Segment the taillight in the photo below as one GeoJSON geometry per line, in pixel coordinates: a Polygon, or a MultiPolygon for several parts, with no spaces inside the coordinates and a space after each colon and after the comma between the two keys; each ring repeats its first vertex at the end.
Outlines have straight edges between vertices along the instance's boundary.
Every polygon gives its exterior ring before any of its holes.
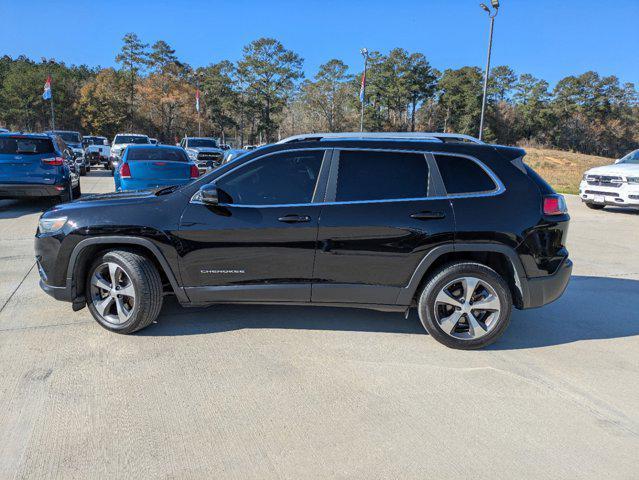
{"type": "Polygon", "coordinates": [[[64,163],[64,158],[60,157],[54,157],[50,158],[46,158],[42,159],[42,163],[47,165],[58,166],[62,166],[64,163]]]}
{"type": "Polygon", "coordinates": [[[191,165],[190,168],[190,178],[198,178],[199,176],[199,170],[197,166],[195,165],[191,165]]]}
{"type": "Polygon", "coordinates": [[[562,195],[548,195],[543,197],[543,211],[544,215],[563,215],[567,213],[567,208],[565,200],[562,195]]]}
{"type": "Polygon", "coordinates": [[[121,167],[120,168],[120,174],[121,178],[131,178],[131,172],[128,163],[122,163],[121,167]]]}

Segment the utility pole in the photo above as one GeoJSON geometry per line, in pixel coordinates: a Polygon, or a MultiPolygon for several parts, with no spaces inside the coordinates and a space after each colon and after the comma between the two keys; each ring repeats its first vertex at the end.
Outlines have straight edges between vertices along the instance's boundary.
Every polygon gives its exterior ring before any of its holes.
{"type": "Polygon", "coordinates": [[[490,20],[489,41],[486,66],[485,71],[483,90],[482,106],[481,111],[479,133],[478,138],[482,141],[484,126],[484,121],[487,98],[487,91],[490,67],[492,46],[494,25],[495,17],[497,16],[499,7],[499,0],[491,0],[491,4],[494,10],[495,11],[491,11],[490,8],[483,3],[479,5],[489,16],[490,20]]]}
{"type": "Polygon", "coordinates": [[[366,80],[367,70],[367,66],[369,55],[369,51],[365,48],[361,48],[360,52],[364,58],[364,71],[361,84],[360,93],[361,110],[360,119],[360,132],[364,132],[364,120],[365,100],[366,80]]]}

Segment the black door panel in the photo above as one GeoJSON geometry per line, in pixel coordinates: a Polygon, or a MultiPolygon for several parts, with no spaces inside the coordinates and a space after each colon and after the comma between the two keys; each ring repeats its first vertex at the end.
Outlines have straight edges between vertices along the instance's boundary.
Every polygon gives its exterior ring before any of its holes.
{"type": "Polygon", "coordinates": [[[214,206],[191,202],[183,212],[180,229],[181,273],[184,284],[197,303],[229,299],[248,301],[262,301],[270,295],[279,301],[309,301],[321,203],[312,203],[319,188],[323,190],[320,178],[322,164],[330,162],[330,152],[318,149],[279,153],[258,158],[215,180],[215,184],[224,203],[214,206]]]}
{"type": "Polygon", "coordinates": [[[454,240],[454,225],[452,209],[447,199],[401,201],[343,204],[328,204],[323,207],[318,237],[318,248],[315,265],[315,277],[318,285],[343,284],[358,284],[382,286],[392,288],[386,293],[373,289],[359,295],[349,289],[319,288],[313,290],[313,301],[361,303],[371,303],[370,292],[377,292],[379,303],[386,303],[390,290],[407,285],[420,261],[431,248],[454,240]],[[412,212],[435,211],[443,214],[442,218],[432,218],[427,221],[411,218],[412,212]]]}

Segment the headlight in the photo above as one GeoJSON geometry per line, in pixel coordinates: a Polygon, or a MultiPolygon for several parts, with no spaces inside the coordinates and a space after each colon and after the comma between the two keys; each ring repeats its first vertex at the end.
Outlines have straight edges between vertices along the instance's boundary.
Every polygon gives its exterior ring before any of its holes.
{"type": "Polygon", "coordinates": [[[639,177],[627,177],[627,180],[628,184],[635,184],[635,185],[639,184],[639,177]]]}
{"type": "Polygon", "coordinates": [[[196,151],[188,151],[187,153],[189,157],[190,158],[194,160],[197,159],[198,152],[196,151]]]}
{"type": "Polygon", "coordinates": [[[55,218],[40,218],[39,223],[39,233],[52,233],[61,230],[67,221],[67,217],[57,217],[55,218]]]}

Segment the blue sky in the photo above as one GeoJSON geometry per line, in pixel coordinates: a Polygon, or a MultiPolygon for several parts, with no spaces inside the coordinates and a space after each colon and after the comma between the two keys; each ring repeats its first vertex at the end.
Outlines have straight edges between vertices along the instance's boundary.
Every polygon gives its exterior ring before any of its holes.
{"type": "MultiPolygon", "coordinates": [[[[320,64],[332,58],[342,58],[355,72],[361,68],[360,47],[386,52],[395,47],[424,53],[434,67],[441,69],[484,64],[489,20],[478,5],[481,0],[341,0],[256,1],[252,0],[219,1],[111,0],[107,1],[33,0],[24,1],[0,0],[0,54],[25,54],[32,58],[51,57],[68,63],[111,66],[125,32],[134,31],[147,43],[163,39],[175,48],[180,58],[196,67],[225,59],[236,60],[241,56],[243,45],[262,36],[273,36],[305,58],[306,76],[312,76],[320,64]]],[[[519,73],[530,73],[554,83],[566,75],[578,74],[591,69],[606,75],[617,75],[623,81],[639,83],[639,0],[501,0],[502,7],[496,21],[493,65],[508,64],[519,73]]]]}

